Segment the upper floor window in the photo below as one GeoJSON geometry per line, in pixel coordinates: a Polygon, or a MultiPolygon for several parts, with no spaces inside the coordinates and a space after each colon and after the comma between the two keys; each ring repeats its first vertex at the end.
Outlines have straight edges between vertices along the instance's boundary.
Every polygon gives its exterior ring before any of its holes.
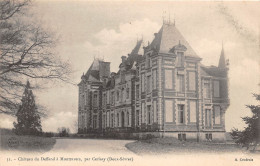
{"type": "Polygon", "coordinates": [[[210,98],[210,83],[208,82],[204,82],[203,92],[204,96],[204,98],[210,98]]]}
{"type": "Polygon", "coordinates": [[[176,88],[177,92],[179,92],[183,93],[185,89],[184,80],[184,75],[182,75],[178,74],[177,77],[176,88]]]}
{"type": "Polygon", "coordinates": [[[136,99],[139,99],[140,87],[139,85],[136,85],[136,99]]]}
{"type": "Polygon", "coordinates": [[[125,89],[123,88],[121,92],[121,100],[122,102],[125,98],[125,89]]]}
{"type": "Polygon", "coordinates": [[[114,97],[114,92],[115,91],[111,92],[111,103],[114,104],[115,96],[114,97]]]}
{"type": "Polygon", "coordinates": [[[147,93],[150,93],[151,91],[151,84],[152,86],[151,80],[151,76],[147,76],[147,93]]]}
{"type": "Polygon", "coordinates": [[[214,80],[213,84],[214,88],[213,90],[214,96],[215,97],[220,97],[219,90],[219,81],[218,80],[214,80]]]}
{"type": "Polygon", "coordinates": [[[152,74],[153,80],[153,89],[157,89],[157,70],[155,70],[157,69],[153,70],[152,74]]]}
{"type": "Polygon", "coordinates": [[[126,98],[129,99],[130,93],[129,88],[127,88],[126,93],[126,98]]]}
{"type": "Polygon", "coordinates": [[[125,74],[123,73],[121,73],[121,82],[125,82],[125,74]]]}
{"type": "Polygon", "coordinates": [[[189,90],[191,91],[195,91],[196,89],[196,73],[193,71],[189,72],[188,72],[189,86],[189,90]]]}
{"type": "Polygon", "coordinates": [[[93,99],[93,105],[95,108],[98,104],[97,101],[98,103],[97,98],[97,94],[94,94],[93,99]]]}
{"type": "Polygon", "coordinates": [[[107,93],[107,100],[106,101],[108,105],[110,102],[110,98],[109,91],[107,93]]]}
{"type": "Polygon", "coordinates": [[[119,89],[116,94],[116,100],[119,101],[120,95],[119,89]]]}
{"type": "Polygon", "coordinates": [[[173,89],[173,70],[169,69],[165,69],[165,89],[173,89]]]}
{"type": "Polygon", "coordinates": [[[141,74],[141,91],[144,92],[145,90],[145,75],[143,74],[141,74]]]}

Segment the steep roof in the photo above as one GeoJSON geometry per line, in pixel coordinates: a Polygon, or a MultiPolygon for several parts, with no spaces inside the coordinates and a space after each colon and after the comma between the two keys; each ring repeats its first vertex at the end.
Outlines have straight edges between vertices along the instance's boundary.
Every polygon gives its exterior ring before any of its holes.
{"type": "Polygon", "coordinates": [[[142,48],[143,44],[143,40],[138,40],[135,47],[134,48],[130,54],[131,55],[135,55],[135,54],[139,55],[143,55],[143,49],[142,48]]]}
{"type": "Polygon", "coordinates": [[[222,48],[220,57],[218,67],[221,68],[226,68],[226,63],[224,51],[223,45],[222,43],[222,48]]]}
{"type": "Polygon", "coordinates": [[[103,62],[105,61],[99,59],[95,59],[89,68],[85,75],[82,76],[82,80],[83,79],[86,81],[96,82],[100,82],[100,77],[102,77],[102,75],[108,75],[109,72],[110,74],[110,70],[111,69],[107,69],[103,66],[105,66],[107,62],[103,62]],[[109,70],[109,71],[102,71],[104,70],[109,70]],[[104,73],[105,72],[107,73],[104,73]]]}
{"type": "Polygon", "coordinates": [[[152,49],[156,49],[159,53],[169,53],[169,52],[171,49],[172,48],[180,43],[186,47],[187,48],[186,55],[187,56],[199,58],[199,57],[192,48],[186,40],[178,30],[174,24],[165,24],[165,22],[157,34],[156,32],[155,35],[155,37],[150,46],[151,46],[152,49]]]}

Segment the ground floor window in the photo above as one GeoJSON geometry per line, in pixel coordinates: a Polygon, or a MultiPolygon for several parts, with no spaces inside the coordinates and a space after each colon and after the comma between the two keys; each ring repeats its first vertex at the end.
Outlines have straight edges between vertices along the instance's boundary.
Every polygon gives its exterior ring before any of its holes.
{"type": "Polygon", "coordinates": [[[182,141],[186,141],[186,134],[180,134],[182,133],[178,134],[178,140],[182,141]]]}
{"type": "Polygon", "coordinates": [[[151,117],[152,119],[151,110],[151,105],[148,105],[147,107],[147,111],[148,117],[147,115],[148,119],[148,124],[151,124],[152,122],[151,117]]]}
{"type": "Polygon", "coordinates": [[[111,114],[111,127],[114,127],[114,114],[111,114]]]}
{"type": "Polygon", "coordinates": [[[139,110],[136,110],[136,125],[139,126],[139,110]]]}
{"type": "Polygon", "coordinates": [[[181,124],[185,123],[184,122],[184,105],[183,104],[179,104],[178,107],[178,122],[181,124]]]}
{"type": "Polygon", "coordinates": [[[93,128],[96,129],[97,127],[97,115],[94,115],[93,118],[93,128]]]}
{"type": "Polygon", "coordinates": [[[206,135],[205,133],[206,140],[211,141],[212,141],[212,134],[211,133],[207,133],[206,135]]]}

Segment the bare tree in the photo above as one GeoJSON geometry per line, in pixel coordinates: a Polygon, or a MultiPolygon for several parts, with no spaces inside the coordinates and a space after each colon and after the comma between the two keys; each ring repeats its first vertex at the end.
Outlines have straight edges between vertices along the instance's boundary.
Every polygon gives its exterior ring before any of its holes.
{"type": "Polygon", "coordinates": [[[0,113],[4,113],[14,115],[18,107],[24,87],[25,87],[27,79],[54,80],[60,80],[69,82],[70,67],[68,63],[61,60],[53,53],[53,48],[55,47],[56,41],[51,33],[44,30],[41,26],[29,21],[30,17],[24,15],[25,9],[29,7],[30,0],[2,0],[0,3],[0,76],[0,113]]]}

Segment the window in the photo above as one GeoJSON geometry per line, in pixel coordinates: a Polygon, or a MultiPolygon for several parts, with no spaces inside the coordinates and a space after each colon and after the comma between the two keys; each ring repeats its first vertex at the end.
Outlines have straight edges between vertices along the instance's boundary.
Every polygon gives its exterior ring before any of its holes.
{"type": "Polygon", "coordinates": [[[141,123],[145,123],[145,103],[142,103],[141,108],[141,119],[142,117],[141,122],[141,123]]]}
{"type": "Polygon", "coordinates": [[[110,102],[109,90],[108,92],[107,90],[107,98],[106,103],[109,104],[110,102]]]}
{"type": "Polygon", "coordinates": [[[184,105],[180,104],[178,106],[178,122],[181,124],[185,123],[184,122],[184,105]]]}
{"type": "Polygon", "coordinates": [[[127,88],[126,93],[126,98],[129,99],[130,94],[129,89],[130,88],[127,88]]]}
{"type": "Polygon", "coordinates": [[[183,67],[184,65],[184,53],[182,52],[177,52],[177,62],[176,66],[179,67],[183,67]]]}
{"type": "Polygon", "coordinates": [[[165,72],[165,89],[173,89],[173,70],[169,69],[166,69],[165,72]]]}
{"type": "Polygon", "coordinates": [[[97,98],[97,94],[94,94],[93,101],[93,106],[96,107],[97,107],[98,104],[97,101],[98,103],[97,98]]]}
{"type": "Polygon", "coordinates": [[[195,72],[188,72],[189,82],[189,90],[191,91],[195,91],[196,89],[196,76],[195,72]]]}
{"type": "Polygon", "coordinates": [[[107,119],[106,124],[107,122],[106,126],[109,127],[110,118],[109,117],[109,113],[108,111],[106,115],[107,119]]]}
{"type": "Polygon", "coordinates": [[[177,92],[179,92],[183,93],[185,89],[184,82],[184,75],[179,75],[178,73],[177,77],[176,88],[177,92]]]}
{"type": "Polygon", "coordinates": [[[157,122],[157,102],[155,99],[153,102],[153,118],[154,120],[152,121],[157,122]]]}
{"type": "Polygon", "coordinates": [[[203,89],[204,88],[203,90],[204,96],[204,98],[210,98],[210,86],[209,82],[205,82],[204,85],[203,89]]]}
{"type": "Polygon", "coordinates": [[[219,90],[219,81],[215,80],[213,84],[214,84],[214,97],[220,97],[219,90]]]}
{"type": "Polygon", "coordinates": [[[87,105],[87,100],[88,100],[87,96],[87,92],[85,95],[85,105],[87,105]]]}
{"type": "Polygon", "coordinates": [[[178,140],[182,141],[186,141],[186,134],[178,134],[178,140]]]}
{"type": "Polygon", "coordinates": [[[139,110],[136,110],[136,124],[138,127],[140,123],[139,122],[140,115],[139,114],[139,110]]]}
{"type": "Polygon", "coordinates": [[[147,108],[147,112],[148,116],[147,114],[148,120],[148,124],[151,124],[152,123],[151,118],[152,117],[151,112],[151,105],[148,105],[147,108]]]}
{"type": "Polygon", "coordinates": [[[165,100],[165,107],[166,111],[165,109],[166,115],[165,116],[166,120],[164,121],[169,122],[173,122],[173,101],[171,100],[165,100]]]}
{"type": "Polygon", "coordinates": [[[121,92],[121,101],[125,100],[125,89],[123,88],[121,92]]]}
{"type": "Polygon", "coordinates": [[[144,92],[145,90],[145,75],[143,74],[141,74],[141,91],[144,92]]]}
{"type": "Polygon", "coordinates": [[[209,128],[210,126],[211,128],[211,118],[212,120],[211,115],[211,110],[210,109],[206,109],[205,112],[205,126],[209,128]]]}
{"type": "Polygon", "coordinates": [[[151,91],[151,76],[147,76],[147,93],[150,93],[151,91]]]}
{"type": "Polygon", "coordinates": [[[191,99],[189,107],[190,114],[189,112],[190,116],[190,122],[196,122],[196,112],[197,108],[196,110],[197,104],[196,106],[196,101],[192,101],[191,99]]]}
{"type": "Polygon", "coordinates": [[[121,73],[121,82],[125,82],[125,74],[121,73]]]}
{"type": "MultiPolygon", "coordinates": [[[[151,66],[151,59],[147,57],[147,68],[150,68],[151,66]]],[[[147,56],[148,56],[148,55],[147,54],[147,56]]]]}
{"type": "Polygon", "coordinates": [[[93,128],[96,129],[97,127],[97,115],[94,115],[93,118],[93,128]]]}
{"type": "Polygon", "coordinates": [[[114,92],[111,92],[111,103],[114,104],[114,98],[115,100],[114,93],[114,92]]]}
{"type": "Polygon", "coordinates": [[[127,113],[127,126],[131,125],[130,124],[130,116],[128,111],[127,113]]]}
{"type": "Polygon", "coordinates": [[[153,89],[157,89],[157,70],[153,70],[152,74],[153,80],[153,89]]]}
{"type": "Polygon", "coordinates": [[[107,104],[106,103],[106,94],[104,92],[103,97],[103,105],[107,104]]]}
{"type": "Polygon", "coordinates": [[[120,121],[119,112],[117,115],[117,127],[119,127],[120,121]]]}
{"type": "Polygon", "coordinates": [[[102,122],[102,128],[104,129],[106,126],[106,115],[103,115],[102,122]]]}
{"type": "Polygon", "coordinates": [[[111,114],[111,127],[114,127],[114,114],[111,114]]]}
{"type": "Polygon", "coordinates": [[[214,106],[214,116],[215,124],[221,124],[221,119],[220,106],[214,106]]]}
{"type": "Polygon", "coordinates": [[[118,89],[117,94],[117,101],[119,101],[119,99],[120,93],[118,89]]]}
{"type": "Polygon", "coordinates": [[[136,85],[136,99],[139,99],[140,95],[139,97],[140,89],[139,90],[140,86],[138,85],[136,85]]]}
{"type": "Polygon", "coordinates": [[[212,141],[212,134],[211,133],[207,133],[206,135],[205,133],[206,140],[211,141],[212,141]]]}

